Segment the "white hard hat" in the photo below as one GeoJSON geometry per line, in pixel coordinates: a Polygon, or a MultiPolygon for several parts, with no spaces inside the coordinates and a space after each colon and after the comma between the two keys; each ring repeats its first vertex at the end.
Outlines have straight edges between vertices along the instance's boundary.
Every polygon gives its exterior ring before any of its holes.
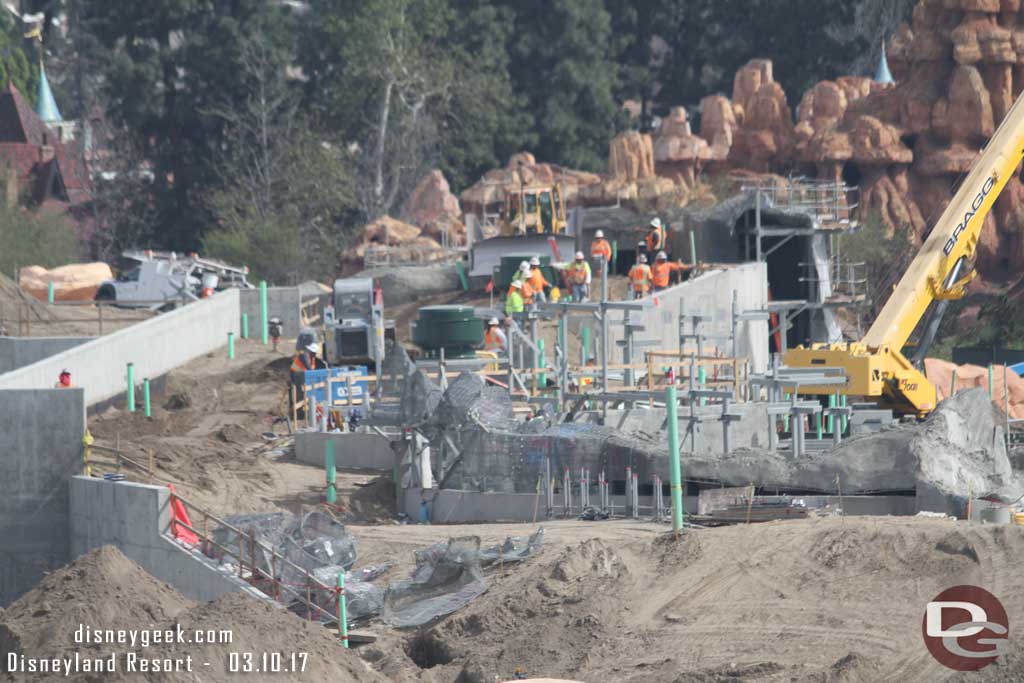
{"type": "Polygon", "coordinates": [[[659,229],[662,227],[662,223],[660,219],[661,218],[655,217],[650,223],[650,227],[654,228],[659,229]]]}
{"type": "Polygon", "coordinates": [[[638,257],[637,262],[643,264],[647,263],[647,258],[644,254],[640,254],[638,257]]]}
{"type": "Polygon", "coordinates": [[[319,353],[320,349],[319,343],[312,342],[306,346],[305,350],[315,355],[319,353]]]}
{"type": "Polygon", "coordinates": [[[520,265],[519,271],[520,269],[520,271],[525,273],[530,271],[530,265],[529,263],[524,261],[520,265]]]}
{"type": "Polygon", "coordinates": [[[518,289],[522,287],[522,282],[519,280],[515,280],[511,282],[511,287],[518,289]]]}
{"type": "Polygon", "coordinates": [[[575,259],[578,260],[582,260],[585,258],[583,252],[579,251],[575,253],[575,259]]]}
{"type": "Polygon", "coordinates": [[[657,260],[666,260],[667,258],[667,254],[663,251],[659,251],[656,257],[657,260]]]}
{"type": "Polygon", "coordinates": [[[597,230],[595,234],[595,237],[598,238],[604,238],[604,234],[602,230],[597,230]]]}
{"type": "Polygon", "coordinates": [[[496,326],[500,323],[496,317],[492,317],[488,322],[487,324],[490,326],[496,326]]]}
{"type": "Polygon", "coordinates": [[[530,265],[533,266],[538,266],[540,265],[540,261],[539,257],[535,256],[533,256],[530,260],[530,265]]]}

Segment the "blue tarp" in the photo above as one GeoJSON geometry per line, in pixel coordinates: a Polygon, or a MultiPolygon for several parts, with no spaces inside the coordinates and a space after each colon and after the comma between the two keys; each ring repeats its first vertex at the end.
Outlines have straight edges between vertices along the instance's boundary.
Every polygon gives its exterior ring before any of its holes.
{"type": "MultiPolygon", "coordinates": [[[[312,370],[304,372],[304,381],[307,388],[307,396],[313,395],[318,403],[322,403],[325,399],[326,386],[320,386],[310,390],[308,387],[325,384],[328,377],[337,378],[350,374],[358,375],[364,377],[368,374],[366,366],[340,366],[334,368],[318,370],[312,370]]],[[[332,394],[332,404],[344,404],[349,400],[348,393],[348,384],[341,378],[331,384],[332,394]]],[[[367,395],[367,379],[357,380],[353,379],[352,384],[352,400],[363,400],[367,395]]]]}
{"type": "Polygon", "coordinates": [[[1024,362],[1009,366],[1009,370],[1011,370],[1020,376],[1024,376],[1024,362]]]}

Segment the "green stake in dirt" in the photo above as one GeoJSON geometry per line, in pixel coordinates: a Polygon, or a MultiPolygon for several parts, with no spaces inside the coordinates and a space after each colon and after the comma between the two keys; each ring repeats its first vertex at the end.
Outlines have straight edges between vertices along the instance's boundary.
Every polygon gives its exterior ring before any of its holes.
{"type": "Polygon", "coordinates": [[[585,326],[582,329],[581,364],[585,367],[590,357],[591,341],[591,335],[590,328],[585,326]]]}
{"type": "Polygon", "coordinates": [[[952,372],[950,389],[949,396],[952,397],[956,392],[956,384],[957,376],[955,368],[952,372]]]}
{"type": "Polygon", "coordinates": [[[678,424],[678,413],[677,390],[674,381],[667,387],[666,394],[667,426],[669,445],[668,455],[670,467],[671,493],[673,520],[673,529],[677,536],[682,531],[683,521],[683,503],[679,449],[678,424]]]}
{"type": "Polygon", "coordinates": [[[232,361],[235,357],[235,344],[234,333],[229,331],[228,334],[228,359],[232,361]]]}
{"type": "Polygon", "coordinates": [[[267,286],[266,281],[261,281],[259,287],[261,338],[262,345],[267,345],[269,341],[269,327],[268,314],[267,291],[267,286]]]}
{"type": "Polygon", "coordinates": [[[247,313],[243,313],[241,317],[241,337],[246,340],[249,336],[249,322],[247,313]]]}
{"type": "Polygon", "coordinates": [[[336,479],[335,450],[333,440],[328,439],[325,444],[325,459],[326,481],[326,502],[331,505],[336,504],[336,479]]]}
{"type": "MultiPolygon", "coordinates": [[[[705,389],[706,379],[706,369],[703,365],[698,368],[698,383],[701,389],[705,389]]],[[[699,405],[703,407],[706,403],[706,399],[702,397],[699,400],[699,405]]]]}
{"type": "Polygon", "coordinates": [[[134,367],[133,363],[127,363],[127,407],[129,412],[134,413],[136,408],[135,401],[134,367]]]}
{"type": "Polygon", "coordinates": [[[614,274],[617,270],[617,240],[613,240],[611,244],[612,252],[611,264],[611,268],[610,272],[614,274]]]}
{"type": "Polygon", "coordinates": [[[816,415],[816,439],[820,441],[823,437],[822,413],[818,412],[816,415]]]}
{"type": "Polygon", "coordinates": [[[347,609],[344,584],[344,571],[338,573],[338,613],[339,633],[344,647],[349,648],[347,617],[347,609]]]}
{"type": "MultiPolygon", "coordinates": [[[[826,431],[831,434],[834,434],[834,413],[829,413],[827,418],[826,427],[826,431]]],[[[829,408],[834,408],[838,406],[838,398],[836,394],[829,395],[829,408]]]]}
{"type": "Polygon", "coordinates": [[[143,383],[143,392],[144,414],[146,418],[151,418],[151,406],[150,385],[150,381],[148,378],[144,378],[143,383]]]}
{"type": "MultiPolygon", "coordinates": [[[[545,346],[545,341],[542,339],[537,340],[538,354],[537,367],[542,368],[546,367],[545,346]]],[[[538,384],[542,390],[546,385],[546,373],[539,373],[538,380],[538,384]]]]}
{"type": "Polygon", "coordinates": [[[47,288],[47,300],[48,304],[54,304],[55,300],[55,289],[54,282],[50,281],[47,288]]]}

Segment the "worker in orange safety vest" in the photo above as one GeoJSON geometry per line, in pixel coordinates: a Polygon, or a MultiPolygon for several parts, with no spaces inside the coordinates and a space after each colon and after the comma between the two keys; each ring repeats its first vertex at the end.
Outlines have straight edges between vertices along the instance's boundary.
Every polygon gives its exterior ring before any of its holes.
{"type": "Polygon", "coordinates": [[[637,263],[630,270],[628,275],[631,289],[634,299],[641,299],[649,293],[652,280],[652,274],[651,269],[647,264],[647,259],[645,255],[641,254],[637,258],[637,263]]]}
{"type": "Polygon", "coordinates": [[[507,348],[507,337],[500,327],[500,323],[496,317],[492,317],[488,322],[484,337],[484,348],[488,351],[499,351],[504,352],[507,348]]]}
{"type": "Polygon", "coordinates": [[[655,263],[651,268],[653,287],[654,291],[660,291],[665,289],[669,286],[671,273],[689,270],[689,266],[684,265],[680,262],[677,263],[669,262],[665,252],[661,251],[657,255],[655,263]]]}
{"type": "Polygon", "coordinates": [[[573,300],[577,302],[585,301],[589,295],[589,286],[591,282],[591,271],[589,263],[585,261],[583,252],[576,252],[574,261],[565,269],[565,275],[572,292],[573,300]]]}
{"type": "Polygon", "coordinates": [[[644,240],[645,249],[649,259],[658,252],[666,248],[666,235],[664,227],[660,218],[656,217],[649,223],[650,230],[644,240]]]}
{"type": "MultiPolygon", "coordinates": [[[[604,259],[606,263],[610,263],[612,256],[612,251],[611,246],[604,236],[603,231],[599,230],[595,232],[595,239],[591,244],[591,258],[600,266],[600,259],[604,259]]],[[[600,267],[598,270],[600,274],[600,267]]]]}
{"type": "Polygon", "coordinates": [[[530,286],[534,300],[541,303],[546,302],[546,290],[553,286],[546,279],[543,274],[539,257],[535,256],[530,259],[530,273],[527,281],[530,286]]]}
{"type": "MultiPolygon", "coordinates": [[[[513,277],[513,283],[520,282],[518,293],[522,298],[524,305],[531,305],[534,301],[534,290],[530,283],[530,279],[532,274],[529,262],[523,261],[520,265],[519,269],[513,277]]],[[[512,295],[512,287],[510,283],[510,287],[507,293],[508,297],[512,295]]]]}

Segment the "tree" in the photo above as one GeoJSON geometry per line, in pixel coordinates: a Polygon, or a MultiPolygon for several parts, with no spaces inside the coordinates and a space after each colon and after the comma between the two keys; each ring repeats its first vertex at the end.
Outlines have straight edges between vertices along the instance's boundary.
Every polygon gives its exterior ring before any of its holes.
{"type": "Polygon", "coordinates": [[[517,90],[526,96],[538,138],[537,153],[540,158],[583,169],[604,170],[606,166],[608,142],[614,132],[618,109],[614,95],[618,82],[618,75],[612,47],[611,19],[602,2],[595,0],[520,0],[506,4],[516,12],[515,31],[511,44],[510,74],[517,90]]]}
{"type": "Polygon", "coordinates": [[[873,75],[880,60],[882,42],[890,38],[900,24],[910,20],[912,12],[918,0],[858,0],[852,21],[840,24],[834,24],[827,29],[830,36],[840,44],[854,46],[857,53],[848,63],[845,69],[848,73],[858,75],[873,75]]]}

